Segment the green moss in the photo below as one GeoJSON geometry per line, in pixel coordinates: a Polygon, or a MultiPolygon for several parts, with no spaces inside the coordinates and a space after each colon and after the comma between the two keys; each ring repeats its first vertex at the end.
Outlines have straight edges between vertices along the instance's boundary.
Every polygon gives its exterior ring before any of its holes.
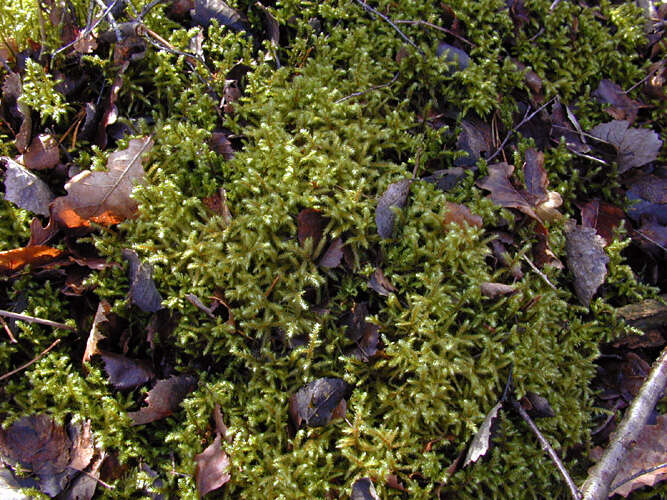
{"type": "MultiPolygon", "coordinates": [[[[568,451],[589,440],[594,412],[591,388],[598,343],[626,331],[603,298],[596,299],[589,310],[578,305],[564,271],[546,269],[558,292],[527,268],[514,295],[491,300],[480,294],[482,282],[513,280],[509,272],[490,265],[489,230],[505,223],[514,228],[514,215],[487,200],[471,173],[448,195],[421,181],[414,182],[392,240],[378,238],[374,218],[377,199],[389,184],[410,175],[419,150],[422,171],[450,167],[456,154],[456,124],[436,132],[422,123],[429,110],[457,109],[460,118],[474,113],[509,126],[519,99],[529,100],[514,57],[541,76],[548,98],[557,94],[566,102],[581,100],[578,117],[585,128],[604,118],[600,106],[584,104],[602,76],[627,86],[643,77],[643,62],[632,55],[643,42],[636,28],[637,9],[600,2],[605,22],[575,3],[563,2],[550,14],[547,0],[525,2],[535,20],[517,31],[503,0],[450,1],[473,46],[469,68],[452,73],[448,64],[434,55],[440,35],[417,26],[400,25],[427,55],[413,51],[398,63],[395,56],[405,43],[387,23],[369,16],[353,1],[277,3],[274,14],[286,26],[287,48],[280,48],[281,68],[257,55],[251,39],[213,24],[208,30],[203,52],[212,74],[201,65],[191,68],[183,57],[149,48],[146,57],[127,68],[118,104],[122,119],[139,134],[153,133],[155,144],[148,157],[147,183],[134,189],[140,216],[88,237],[103,256],[122,263],[121,250],[130,247],[154,267],[154,277],[165,307],[181,313],[175,331],[155,335],[156,351],[167,350],[176,371],[196,371],[202,364],[210,368],[173,417],[144,426],[131,427],[127,412],[141,405],[143,389],[123,395],[113,390],[96,360],[85,373],[79,361],[86,334],[68,334],[60,347],[7,384],[0,409],[5,425],[27,413],[46,411],[58,417],[90,418],[100,445],[119,454],[129,471],[101,496],[125,498],[159,490],[171,497],[195,497],[194,458],[213,440],[212,410],[219,403],[234,441],[223,444],[232,461],[231,478],[222,495],[228,498],[323,498],[332,490],[348,495],[356,477],[373,476],[382,499],[406,496],[383,485],[389,474],[398,474],[414,499],[433,495],[438,481],[447,495],[458,498],[554,498],[566,494],[555,469],[521,424],[505,418],[489,460],[447,477],[447,467],[462,452],[501,393],[512,366],[519,396],[531,391],[548,397],[557,417],[540,421],[543,432],[564,455],[578,480],[586,474],[586,463],[568,451]],[[288,434],[288,397],[305,384],[324,375],[342,377],[354,387],[345,421],[288,434]],[[352,268],[325,270],[314,264],[324,245],[302,248],[297,241],[296,215],[304,208],[316,208],[327,220],[326,237],[344,237],[353,262],[352,268]],[[221,124],[212,90],[221,95],[226,73],[239,62],[248,66],[240,102],[222,124],[242,139],[243,146],[232,161],[225,161],[207,145],[211,132],[221,124]],[[381,334],[385,356],[365,365],[347,354],[353,346],[339,320],[355,303],[366,300],[381,334]],[[236,324],[209,318],[184,298],[190,293],[206,298],[221,289],[236,324]],[[484,228],[443,226],[447,201],[463,202],[484,219],[484,228]],[[365,284],[377,261],[399,292],[385,299],[365,284]],[[225,187],[233,218],[230,223],[211,213],[201,200],[225,187]],[[305,344],[291,351],[279,338],[305,337],[305,344]],[[394,85],[340,100],[389,81],[399,72],[394,85]],[[161,488],[141,463],[158,472],[161,488]],[[318,16],[322,33],[306,22],[318,16]]],[[[588,164],[584,170],[562,144],[544,152],[551,188],[563,194],[565,216],[576,215],[575,200],[601,185],[604,172],[588,164]]],[[[135,331],[142,331],[149,319],[126,303],[128,281],[122,268],[114,266],[93,274],[87,281],[135,331]]],[[[26,313],[63,322],[72,317],[49,283],[31,283],[28,278],[12,283],[11,299],[22,293],[30,298],[26,313]]],[[[22,347],[0,343],[0,367],[5,371],[40,352],[62,333],[34,325],[21,326],[22,347]]],[[[633,279],[621,255],[624,241],[610,245],[608,301],[632,302],[650,293],[633,279]]],[[[421,19],[443,25],[443,11],[435,3],[378,1],[376,7],[396,19],[421,19]]],[[[147,17],[147,25],[184,51],[196,30],[177,29],[158,7],[147,17]]],[[[27,217],[5,204],[12,223],[3,223],[8,249],[26,237],[27,217]]],[[[100,168],[106,154],[92,148],[75,153],[81,166],[100,168]]],[[[37,90],[28,94],[55,121],[66,112],[62,102],[39,100],[37,90]]],[[[524,246],[510,250],[515,263],[530,250],[533,228],[517,228],[524,246]]],[[[565,253],[561,222],[550,226],[552,248],[561,258],[565,253]]],[[[92,61],[110,83],[118,71],[103,61],[92,61]]],[[[131,354],[142,359],[154,354],[146,343],[137,342],[131,354]]],[[[521,140],[514,161],[519,163],[531,141],[521,140]]],[[[51,75],[30,76],[51,89],[51,75]]]]}

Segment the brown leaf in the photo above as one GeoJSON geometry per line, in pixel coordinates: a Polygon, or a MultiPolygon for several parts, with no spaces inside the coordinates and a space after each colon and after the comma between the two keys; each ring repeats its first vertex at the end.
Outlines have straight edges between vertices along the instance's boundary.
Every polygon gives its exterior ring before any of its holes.
{"type": "Polygon", "coordinates": [[[191,376],[184,375],[180,376],[173,376],[167,379],[159,380],[153,388],[148,393],[145,399],[148,406],[140,408],[140,410],[135,412],[129,412],[128,414],[134,421],[133,425],[141,425],[155,421],[166,417],[172,415],[186,395],[194,389],[195,385],[195,379],[191,376]]]}
{"type": "Polygon", "coordinates": [[[577,296],[583,305],[588,306],[600,285],[604,282],[607,272],[606,266],[609,262],[609,258],[604,250],[604,239],[595,233],[595,229],[589,227],[573,226],[566,232],[566,249],[568,266],[575,278],[574,285],[577,296]]]}
{"type": "Polygon", "coordinates": [[[350,338],[357,344],[351,354],[363,362],[367,362],[378,353],[379,333],[379,327],[366,321],[366,317],[368,313],[367,303],[363,302],[355,305],[353,311],[346,316],[344,323],[347,327],[346,334],[350,338]]]}
{"type": "Polygon", "coordinates": [[[443,225],[447,226],[448,224],[453,223],[461,227],[465,227],[466,224],[472,227],[482,227],[483,223],[482,217],[471,213],[468,207],[464,205],[450,202],[444,202],[447,210],[443,220],[443,225]]]}
{"type": "Polygon", "coordinates": [[[154,373],[147,362],[139,360],[134,360],[119,354],[102,351],[99,353],[105,364],[105,370],[109,377],[109,381],[116,389],[125,390],[134,388],[144,384],[154,377],[154,373]]]}
{"type": "Polygon", "coordinates": [[[224,0],[194,0],[194,8],[190,12],[193,23],[205,27],[210,25],[212,19],[216,19],[221,26],[226,26],[236,31],[245,31],[247,28],[241,14],[232,8],[224,0]]]}
{"type": "Polygon", "coordinates": [[[49,205],[54,198],[54,196],[47,184],[36,175],[25,168],[18,163],[8,158],[0,158],[0,162],[4,161],[6,165],[5,180],[4,179],[5,191],[4,198],[13,203],[18,207],[45,216],[49,216],[49,205]]]}
{"type": "Polygon", "coordinates": [[[667,179],[650,174],[641,176],[630,184],[626,196],[632,203],[627,212],[629,217],[636,221],[639,221],[648,217],[654,218],[659,224],[667,224],[667,179]]]}
{"type": "Polygon", "coordinates": [[[514,286],[508,285],[501,283],[485,282],[480,285],[481,292],[484,296],[492,298],[498,297],[498,296],[510,294],[516,292],[516,288],[514,286]]]}
{"type": "Polygon", "coordinates": [[[32,170],[43,170],[52,168],[60,161],[60,155],[58,143],[54,136],[46,134],[40,134],[34,138],[31,144],[23,154],[17,158],[17,162],[32,170]]]}
{"type": "Polygon", "coordinates": [[[264,15],[265,25],[266,30],[269,36],[269,39],[274,47],[277,47],[279,44],[280,33],[279,24],[277,20],[268,8],[264,6],[261,2],[258,1],[254,4],[261,9],[264,15]]]}
{"type": "Polygon", "coordinates": [[[490,198],[497,204],[507,208],[515,208],[534,219],[540,221],[539,217],[535,212],[532,205],[511,183],[509,179],[514,171],[514,166],[503,162],[487,166],[490,175],[476,182],[478,187],[491,191],[490,198]]]}
{"type": "Polygon", "coordinates": [[[392,237],[396,215],[394,212],[394,207],[401,208],[405,205],[412,181],[411,179],[404,179],[389,185],[379,200],[376,209],[375,222],[376,220],[377,231],[381,238],[390,238],[392,237]]]}
{"type": "Polygon", "coordinates": [[[111,306],[107,301],[103,300],[99,304],[96,312],[86,345],[82,360],[82,364],[88,362],[92,356],[101,353],[98,347],[98,343],[105,338],[102,332],[102,328],[104,324],[108,323],[111,306]]]}
{"type": "Polygon", "coordinates": [[[209,146],[216,152],[222,156],[226,160],[230,160],[235,156],[235,151],[225,132],[219,131],[217,132],[213,132],[209,141],[209,146]]]}
{"type": "Polygon", "coordinates": [[[127,149],[115,152],[110,155],[107,163],[108,172],[93,172],[86,170],[72,178],[65,186],[68,192],[67,196],[56,198],[52,204],[53,216],[62,225],[69,228],[87,227],[93,222],[108,226],[118,223],[135,215],[138,205],[130,196],[135,184],[143,182],[144,174],[141,157],[153,144],[151,137],[143,139],[132,139],[127,149]]]}
{"type": "Polygon", "coordinates": [[[591,135],[613,146],[617,152],[616,161],[619,167],[619,173],[624,173],[632,168],[641,166],[656,160],[662,144],[657,133],[651,130],[643,128],[630,128],[628,121],[615,120],[610,122],[597,125],[590,131],[591,135]]]}
{"type": "Polygon", "coordinates": [[[374,290],[379,294],[383,296],[388,296],[397,290],[385,276],[381,268],[378,267],[370,277],[368,282],[368,286],[374,290]]]}
{"type": "Polygon", "coordinates": [[[667,226],[658,223],[650,219],[643,222],[642,226],[637,230],[633,232],[633,239],[637,240],[644,251],[658,259],[667,257],[667,226]]]}
{"type": "Polygon", "coordinates": [[[136,252],[129,249],[124,249],[121,254],[128,262],[129,266],[128,271],[130,283],[129,295],[131,302],[145,312],[156,312],[162,308],[161,304],[162,299],[158,291],[152,278],[152,273],[153,269],[151,265],[141,262],[136,252]]]}
{"type": "Polygon", "coordinates": [[[228,454],[221,448],[221,435],[217,432],[215,439],[202,453],[195,455],[194,459],[197,465],[195,474],[197,487],[200,497],[204,496],[209,492],[218,489],[231,479],[229,472],[230,466],[230,460],[228,454]]]}
{"type": "Polygon", "coordinates": [[[7,251],[0,252],[0,274],[9,274],[29,264],[33,268],[41,267],[58,262],[59,260],[63,261],[64,252],[58,249],[46,246],[35,246],[23,247],[7,251]]]}
{"type": "Polygon", "coordinates": [[[94,443],[91,431],[91,423],[89,419],[81,424],[70,425],[70,434],[72,445],[70,455],[70,461],[67,467],[80,471],[84,470],[90,463],[95,453],[94,443]]]}
{"type": "Polygon", "coordinates": [[[547,399],[535,393],[528,391],[524,397],[519,402],[523,408],[532,418],[541,418],[554,417],[555,413],[551,407],[547,399]]]}
{"type": "Polygon", "coordinates": [[[335,411],[349,389],[349,385],[341,379],[337,378],[320,378],[300,388],[295,394],[290,397],[290,414],[296,427],[299,428],[303,425],[310,427],[317,427],[326,425],[333,419],[335,411]]]}
{"type": "Polygon", "coordinates": [[[466,152],[468,156],[458,158],[454,160],[454,167],[473,167],[481,157],[482,153],[491,151],[492,145],[491,129],[489,125],[479,120],[468,120],[464,119],[461,123],[462,132],[458,136],[456,145],[458,149],[466,152]]]}
{"type": "Polygon", "coordinates": [[[464,463],[462,467],[466,467],[470,464],[476,462],[488,452],[491,447],[492,429],[500,411],[504,403],[500,402],[494,406],[486,416],[476,435],[475,435],[467,453],[464,463]]]}
{"type": "Polygon", "coordinates": [[[551,138],[557,142],[560,142],[561,138],[565,140],[565,144],[567,148],[577,154],[583,154],[588,153],[591,149],[585,140],[583,135],[573,128],[568,121],[566,116],[566,112],[560,102],[556,102],[553,106],[552,110],[551,119],[552,126],[550,132],[551,138]]]}
{"type": "Polygon", "coordinates": [[[202,199],[202,201],[207,208],[217,215],[221,215],[226,225],[230,224],[232,220],[232,215],[227,202],[226,191],[222,186],[216,194],[202,199]]]}
{"type": "Polygon", "coordinates": [[[300,245],[304,247],[307,238],[311,238],[313,251],[317,247],[322,237],[326,222],[324,218],[319,211],[311,208],[301,210],[298,215],[297,220],[297,237],[300,245]]]}
{"type": "Polygon", "coordinates": [[[593,199],[580,207],[581,212],[582,226],[594,228],[598,234],[605,240],[606,244],[610,244],[613,240],[614,229],[618,227],[625,218],[623,210],[615,206],[597,199],[593,199]]]}
{"type": "Polygon", "coordinates": [[[626,93],[620,86],[608,79],[604,79],[600,81],[598,88],[590,95],[597,98],[601,103],[610,105],[605,111],[610,115],[617,120],[626,120],[631,124],[635,121],[639,109],[647,106],[642,103],[628,97],[626,93]]]}
{"type": "MultiPolygon", "coordinates": [[[[659,415],[655,425],[647,425],[641,431],[634,445],[629,451],[621,467],[612,483],[612,487],[622,481],[631,477],[636,474],[667,462],[667,415],[659,415]]],[[[663,467],[640,475],[610,492],[610,497],[616,494],[626,497],[633,491],[644,486],[653,486],[659,482],[667,480],[667,468],[663,467]]]]}
{"type": "Polygon", "coordinates": [[[51,217],[46,227],[42,225],[39,219],[35,217],[31,222],[30,229],[31,235],[27,246],[36,246],[43,245],[55,236],[59,230],[51,217]]]}
{"type": "Polygon", "coordinates": [[[342,238],[338,237],[333,240],[318,262],[319,266],[326,268],[333,268],[338,267],[343,257],[343,250],[344,244],[342,238]]]}
{"type": "Polygon", "coordinates": [[[350,500],[380,500],[380,497],[378,495],[370,478],[366,477],[355,480],[357,481],[353,482],[350,500]]]}
{"type": "Polygon", "coordinates": [[[90,500],[93,498],[98,482],[101,467],[107,457],[106,453],[102,452],[99,457],[94,460],[89,471],[78,476],[72,483],[70,488],[63,495],[62,500],[90,500]]]}
{"type": "Polygon", "coordinates": [[[30,143],[32,126],[31,111],[28,105],[22,102],[19,98],[23,92],[23,87],[19,73],[9,73],[3,82],[2,91],[3,100],[7,105],[13,117],[20,121],[20,125],[15,140],[15,146],[19,153],[23,153],[30,143]]]}
{"type": "Polygon", "coordinates": [[[385,479],[386,481],[386,485],[391,488],[401,491],[406,492],[407,490],[396,474],[388,474],[385,479]]]}

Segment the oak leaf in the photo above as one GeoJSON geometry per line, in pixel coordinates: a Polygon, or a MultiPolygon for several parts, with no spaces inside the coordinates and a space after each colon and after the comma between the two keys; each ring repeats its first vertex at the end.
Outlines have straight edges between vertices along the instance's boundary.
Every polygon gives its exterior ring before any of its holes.
{"type": "Polygon", "coordinates": [[[166,417],[172,415],[186,395],[194,389],[195,385],[195,378],[187,375],[173,376],[167,379],[159,380],[153,388],[148,393],[145,399],[147,406],[135,412],[129,412],[128,414],[134,421],[133,425],[141,425],[155,421],[166,417]]]}

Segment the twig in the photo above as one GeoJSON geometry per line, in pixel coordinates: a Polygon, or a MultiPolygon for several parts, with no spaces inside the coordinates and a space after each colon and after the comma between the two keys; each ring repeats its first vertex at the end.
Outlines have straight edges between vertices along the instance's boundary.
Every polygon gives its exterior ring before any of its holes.
{"type": "Polygon", "coordinates": [[[376,15],[382,19],[398,32],[398,33],[405,41],[411,45],[423,56],[425,56],[424,51],[419,48],[413,41],[402,32],[394,22],[385,15],[360,0],[355,0],[363,9],[372,14],[376,15]]]}
{"type": "Polygon", "coordinates": [[[628,409],[621,423],[614,434],[607,448],[599,462],[595,465],[582,487],[582,491],[584,500],[603,500],[607,498],[610,491],[610,486],[622,465],[627,453],[633,446],[657,402],[660,398],[667,384],[667,347],[665,347],[654,364],[648,377],[628,409]]]}
{"type": "Polygon", "coordinates": [[[570,490],[573,499],[577,500],[581,500],[581,495],[564,465],[553,448],[547,440],[542,434],[531,418],[516,399],[512,398],[511,403],[514,410],[519,413],[523,420],[527,423],[531,430],[536,436],[540,442],[543,450],[546,451],[554,463],[570,490]]]}
{"type": "Polygon", "coordinates": [[[11,343],[17,343],[17,341],[12,332],[9,326],[6,322],[2,316],[0,316],[0,322],[2,325],[9,338],[11,343]]]}
{"type": "Polygon", "coordinates": [[[562,0],[554,0],[551,5],[549,9],[551,11],[553,11],[556,7],[561,1],[562,0]]]}
{"type": "Polygon", "coordinates": [[[281,276],[279,273],[274,279],[269,287],[266,291],[264,295],[268,298],[278,281],[280,280],[281,276]]]}
{"type": "Polygon", "coordinates": [[[520,128],[528,122],[536,115],[540,112],[555,100],[555,97],[554,97],[542,105],[533,112],[529,114],[530,106],[520,123],[509,131],[505,138],[502,142],[498,148],[491,156],[486,159],[487,162],[490,161],[498,155],[502,150],[507,142],[514,133],[520,128]]]}
{"type": "Polygon", "coordinates": [[[475,47],[476,45],[465,38],[459,35],[453,31],[448,29],[431,23],[426,21],[420,20],[396,20],[395,23],[400,24],[419,25],[428,27],[437,30],[444,32],[471,46],[471,47],[475,47]]]}
{"type": "Polygon", "coordinates": [[[542,278],[544,282],[554,290],[557,291],[557,288],[551,283],[546,275],[536,267],[534,263],[527,257],[523,254],[522,259],[526,261],[535,272],[542,278]]]}
{"type": "Polygon", "coordinates": [[[644,469],[612,486],[609,488],[613,492],[621,486],[643,475],[648,474],[657,470],[667,467],[667,462],[663,463],[646,469],[644,469]]]}
{"type": "Polygon", "coordinates": [[[65,324],[35,317],[13,312],[4,310],[0,310],[0,315],[6,317],[34,323],[42,324],[48,326],[65,330],[74,331],[76,330],[76,328],[65,324]]]}
{"type": "Polygon", "coordinates": [[[1,376],[0,377],[0,381],[10,377],[15,374],[30,366],[41,359],[45,355],[51,350],[59,343],[60,343],[61,339],[56,339],[51,345],[36,357],[30,361],[19,367],[1,376]]]}
{"type": "Polygon", "coordinates": [[[365,94],[371,91],[376,90],[387,87],[395,83],[399,76],[401,72],[397,72],[394,76],[390,82],[384,84],[373,86],[363,91],[356,92],[347,96],[341,98],[335,101],[335,103],[340,103],[352,98],[360,96],[365,94]]]}
{"type": "Polygon", "coordinates": [[[656,67],[652,70],[643,78],[628,89],[624,92],[627,94],[636,88],[640,85],[644,83],[650,78],[654,75],[653,74],[662,69],[661,66],[665,61],[665,59],[663,59],[657,63],[656,67]]]}

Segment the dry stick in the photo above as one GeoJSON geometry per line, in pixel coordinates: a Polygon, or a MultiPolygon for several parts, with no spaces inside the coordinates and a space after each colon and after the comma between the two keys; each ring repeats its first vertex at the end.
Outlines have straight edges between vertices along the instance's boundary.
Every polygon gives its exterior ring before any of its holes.
{"type": "Polygon", "coordinates": [[[60,343],[61,339],[56,339],[51,345],[36,357],[30,361],[23,365],[1,376],[0,377],[0,381],[10,377],[15,374],[24,369],[30,366],[39,360],[45,355],[59,343],[60,343]]]}
{"type": "Polygon", "coordinates": [[[394,22],[385,15],[360,0],[355,0],[363,9],[372,14],[376,15],[382,19],[398,32],[398,33],[405,41],[411,45],[423,56],[426,54],[408,37],[402,32],[394,22]]]}
{"type": "Polygon", "coordinates": [[[623,480],[618,483],[614,484],[610,489],[612,492],[621,486],[643,475],[648,474],[657,470],[667,467],[667,462],[663,463],[646,469],[644,469],[623,480]]]}
{"type": "Polygon", "coordinates": [[[527,257],[523,254],[522,259],[526,261],[535,272],[544,280],[546,284],[550,286],[553,290],[558,291],[556,287],[550,282],[548,278],[543,272],[539,270],[535,264],[527,257]]]}
{"type": "Polygon", "coordinates": [[[46,325],[65,330],[75,331],[77,329],[69,325],[35,317],[13,312],[4,310],[0,310],[0,315],[6,317],[19,320],[46,325]]]}
{"type": "Polygon", "coordinates": [[[540,112],[555,100],[555,97],[554,97],[535,110],[534,112],[529,114],[530,108],[529,108],[520,123],[509,131],[505,138],[498,148],[491,156],[486,159],[487,162],[491,161],[494,158],[502,151],[505,145],[512,135],[520,128],[532,119],[536,115],[540,112]]]}
{"type": "Polygon", "coordinates": [[[553,448],[542,434],[531,418],[516,399],[512,399],[511,404],[513,408],[523,419],[527,423],[531,430],[537,437],[541,444],[543,450],[546,451],[555,464],[557,468],[570,490],[572,497],[576,500],[580,500],[581,496],[576,485],[572,479],[564,465],[553,448]]]}
{"type": "Polygon", "coordinates": [[[666,59],[662,59],[662,60],[658,62],[658,66],[652,70],[643,78],[632,86],[627,90],[624,92],[627,94],[636,88],[640,85],[644,83],[652,77],[655,73],[661,69],[661,65],[666,61],[666,59]]]}
{"type": "Polygon", "coordinates": [[[394,76],[390,82],[384,84],[373,86],[363,91],[356,92],[347,96],[340,98],[334,102],[337,103],[343,102],[349,99],[363,95],[371,91],[380,89],[391,85],[396,82],[401,72],[397,72],[394,76]]]}
{"type": "Polygon", "coordinates": [[[471,46],[472,48],[476,45],[465,38],[457,34],[453,31],[448,29],[431,23],[426,21],[420,20],[396,20],[394,23],[399,24],[420,25],[444,32],[471,46]]]}
{"type": "Polygon", "coordinates": [[[599,462],[595,466],[582,486],[583,500],[603,500],[607,498],[610,491],[610,486],[622,465],[627,453],[633,446],[665,388],[667,384],[667,347],[665,347],[654,364],[648,377],[628,409],[621,423],[612,437],[608,446],[599,462]]]}
{"type": "Polygon", "coordinates": [[[17,341],[12,332],[9,326],[6,322],[2,316],[0,316],[0,322],[2,325],[9,338],[11,343],[17,343],[17,341]]]}

